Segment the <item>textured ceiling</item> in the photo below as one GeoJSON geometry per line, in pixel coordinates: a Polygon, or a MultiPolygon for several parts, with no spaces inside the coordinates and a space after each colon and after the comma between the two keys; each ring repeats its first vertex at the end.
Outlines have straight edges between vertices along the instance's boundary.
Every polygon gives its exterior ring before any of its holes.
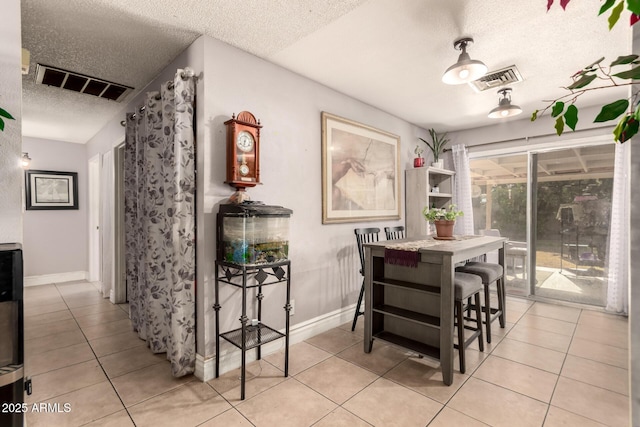
{"type": "MultiPolygon", "coordinates": [[[[525,80],[513,86],[512,99],[526,111],[520,118],[543,105],[542,101],[565,93],[559,87],[570,83],[569,76],[603,55],[612,60],[631,51],[631,32],[624,21],[608,32],[606,18],[597,16],[597,3],[572,1],[564,13],[559,6],[546,13],[546,1],[485,0],[481,1],[443,0],[190,0],[180,4],[166,0],[22,0],[23,46],[31,51],[31,73],[23,78],[23,133],[27,136],[84,143],[99,131],[106,121],[118,113],[122,105],[89,96],[34,84],[35,61],[125,84],[140,90],[197,37],[206,34],[289,69],[425,128],[434,127],[440,131],[463,129],[495,124],[485,115],[499,103],[495,89],[476,94],[468,85],[448,86],[440,81],[443,71],[455,61],[459,52],[453,49],[453,41],[463,35],[474,37],[475,43],[467,49],[472,58],[482,60],[492,70],[515,64],[525,80]]],[[[581,107],[611,100],[611,91],[596,91],[580,101],[581,107]]]]}

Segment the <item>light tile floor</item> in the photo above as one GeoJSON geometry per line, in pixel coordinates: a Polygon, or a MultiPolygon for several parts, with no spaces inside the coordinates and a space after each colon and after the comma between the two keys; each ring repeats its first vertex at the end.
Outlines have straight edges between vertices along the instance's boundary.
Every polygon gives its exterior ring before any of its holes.
{"type": "Polygon", "coordinates": [[[353,334],[348,323],[290,347],[290,378],[283,378],[283,351],[272,354],[248,366],[245,401],[239,400],[239,370],[230,372],[205,384],[192,376],[174,379],[164,355],[153,355],[131,329],[126,306],[113,305],[102,298],[91,283],[77,282],[25,288],[25,333],[26,371],[33,379],[33,394],[27,397],[27,403],[60,403],[60,412],[28,412],[28,426],[226,426],[488,426],[626,426],[629,422],[627,319],[598,312],[512,298],[507,298],[507,328],[494,327],[493,342],[481,353],[475,344],[467,349],[467,374],[455,372],[452,386],[444,386],[438,364],[382,342],[374,342],[372,354],[363,353],[363,318],[353,334]],[[70,412],[64,412],[64,403],[70,404],[70,412]]]}

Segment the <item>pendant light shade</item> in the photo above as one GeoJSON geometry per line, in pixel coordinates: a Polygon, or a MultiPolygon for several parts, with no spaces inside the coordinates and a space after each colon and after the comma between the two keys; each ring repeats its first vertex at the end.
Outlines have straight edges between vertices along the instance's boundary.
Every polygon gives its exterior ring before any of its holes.
{"type": "Polygon", "coordinates": [[[488,118],[504,118],[514,116],[522,113],[522,109],[519,106],[511,104],[511,98],[510,93],[512,89],[510,88],[499,89],[498,94],[503,95],[499,102],[499,106],[495,108],[489,113],[488,118]]]}
{"type": "Polygon", "coordinates": [[[482,62],[478,60],[472,60],[466,50],[467,45],[474,42],[472,38],[462,38],[454,41],[454,47],[457,49],[462,51],[457,62],[446,70],[442,78],[442,81],[447,84],[454,85],[466,83],[477,79],[483,76],[488,70],[487,66],[482,62]]]}

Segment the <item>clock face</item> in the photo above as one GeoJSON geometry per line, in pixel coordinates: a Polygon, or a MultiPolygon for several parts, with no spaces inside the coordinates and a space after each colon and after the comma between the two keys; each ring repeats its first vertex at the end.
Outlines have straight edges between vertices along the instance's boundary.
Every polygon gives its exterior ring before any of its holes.
{"type": "Polygon", "coordinates": [[[241,131],[238,135],[236,142],[237,148],[244,152],[248,152],[253,150],[254,146],[254,139],[252,134],[246,131],[241,131]]]}

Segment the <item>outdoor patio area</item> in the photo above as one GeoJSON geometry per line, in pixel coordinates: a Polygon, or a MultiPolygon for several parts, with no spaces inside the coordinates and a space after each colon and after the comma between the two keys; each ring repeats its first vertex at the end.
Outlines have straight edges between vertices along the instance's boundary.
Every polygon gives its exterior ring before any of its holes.
{"type": "MultiPolygon", "coordinates": [[[[563,260],[563,268],[538,265],[535,272],[535,296],[540,297],[596,306],[605,307],[607,293],[606,282],[603,269],[598,267],[578,265],[563,260]]],[[[531,294],[529,287],[529,277],[524,271],[521,265],[516,265],[515,270],[512,265],[507,264],[506,289],[508,295],[527,296],[531,294]]]]}

